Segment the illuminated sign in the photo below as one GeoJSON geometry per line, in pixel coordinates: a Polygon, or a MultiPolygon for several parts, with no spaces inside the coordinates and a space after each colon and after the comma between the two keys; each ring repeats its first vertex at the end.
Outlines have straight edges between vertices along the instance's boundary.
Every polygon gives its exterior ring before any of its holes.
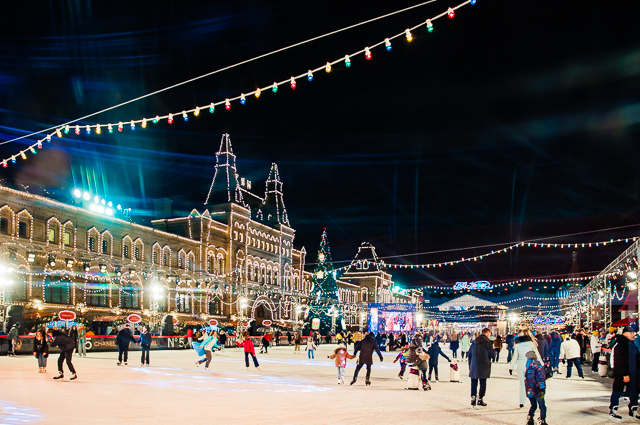
{"type": "Polygon", "coordinates": [[[477,281],[475,282],[456,282],[453,288],[455,290],[478,290],[493,289],[493,285],[492,285],[487,281],[477,281]]]}
{"type": "Polygon", "coordinates": [[[549,325],[558,324],[563,324],[563,320],[561,317],[555,316],[552,316],[544,318],[542,317],[537,317],[533,319],[533,324],[536,325],[543,325],[541,324],[549,325]]]}

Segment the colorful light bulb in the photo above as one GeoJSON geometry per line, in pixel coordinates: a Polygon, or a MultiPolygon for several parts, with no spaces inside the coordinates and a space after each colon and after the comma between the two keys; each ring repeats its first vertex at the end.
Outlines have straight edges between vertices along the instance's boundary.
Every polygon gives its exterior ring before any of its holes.
{"type": "Polygon", "coordinates": [[[21,151],[20,154],[22,159],[25,160],[27,159],[26,155],[24,151],[21,151]]]}
{"type": "Polygon", "coordinates": [[[80,133],[80,129],[79,125],[76,125],[75,130],[76,131],[74,131],[76,135],[79,135],[80,133]]]}
{"type": "Polygon", "coordinates": [[[325,65],[325,70],[327,73],[331,72],[331,66],[330,62],[327,62],[326,67],[325,65]]]}
{"type": "Polygon", "coordinates": [[[42,141],[38,141],[37,144],[38,149],[42,149],[42,141]]]}
{"type": "Polygon", "coordinates": [[[276,93],[278,89],[278,86],[276,82],[275,81],[272,87],[272,92],[276,93]]]}
{"type": "Polygon", "coordinates": [[[345,55],[345,63],[346,67],[350,67],[351,65],[351,61],[349,55],[345,55]]]}
{"type": "Polygon", "coordinates": [[[159,116],[155,116],[157,117],[153,118],[152,122],[155,124],[157,124],[159,120],[159,116]]]}
{"type": "Polygon", "coordinates": [[[132,120],[130,123],[131,131],[135,131],[135,122],[132,120]]]}
{"type": "Polygon", "coordinates": [[[426,24],[428,32],[433,32],[433,25],[430,19],[427,19],[426,24]]]}
{"type": "Polygon", "coordinates": [[[113,129],[111,124],[108,124],[108,131],[109,133],[113,133],[113,129]]]}
{"type": "Polygon", "coordinates": [[[307,75],[308,81],[312,81],[313,79],[313,74],[311,70],[309,70],[307,75]]]}
{"type": "Polygon", "coordinates": [[[293,77],[291,77],[290,82],[291,88],[294,89],[295,89],[297,85],[296,82],[295,78],[293,77]]]}
{"type": "Polygon", "coordinates": [[[118,131],[121,132],[122,132],[123,128],[123,123],[121,122],[119,122],[118,127],[118,131]]]}
{"type": "Polygon", "coordinates": [[[405,31],[405,35],[408,42],[411,42],[413,39],[412,35],[409,29],[406,29],[405,31]]]}
{"type": "Polygon", "coordinates": [[[69,125],[65,125],[64,129],[64,133],[67,134],[69,134],[70,129],[69,125]]]}
{"type": "Polygon", "coordinates": [[[228,98],[226,99],[225,100],[225,106],[226,110],[230,110],[231,108],[230,102],[228,98]]]}
{"type": "Polygon", "coordinates": [[[240,99],[241,104],[244,105],[246,103],[246,99],[244,94],[242,92],[240,99]]]}
{"type": "Polygon", "coordinates": [[[453,19],[455,15],[455,14],[454,10],[450,7],[449,7],[447,12],[449,17],[449,18],[453,19]]]}
{"type": "Polygon", "coordinates": [[[31,149],[30,150],[32,154],[37,154],[37,152],[33,146],[29,148],[31,149]]]}
{"type": "Polygon", "coordinates": [[[198,116],[200,112],[200,108],[198,107],[196,107],[194,111],[194,116],[198,116]]]}
{"type": "Polygon", "coordinates": [[[17,161],[16,162],[16,158],[17,157],[13,156],[12,155],[11,160],[14,165],[17,161]]]}
{"type": "Polygon", "coordinates": [[[370,60],[372,56],[370,51],[368,47],[365,47],[365,56],[367,60],[370,60]]]}
{"type": "Polygon", "coordinates": [[[3,160],[2,164],[5,169],[6,167],[7,169],[8,165],[6,160],[3,160]]]}
{"type": "Polygon", "coordinates": [[[392,48],[392,46],[389,39],[387,37],[385,40],[385,46],[387,51],[390,51],[392,48]]]}
{"type": "Polygon", "coordinates": [[[91,127],[88,125],[86,125],[85,130],[87,135],[90,135],[91,133],[91,127]]]}
{"type": "Polygon", "coordinates": [[[261,93],[261,92],[260,88],[257,88],[255,92],[255,97],[258,98],[260,97],[261,93]]]}
{"type": "Polygon", "coordinates": [[[183,110],[182,115],[182,116],[184,120],[184,121],[188,121],[189,119],[187,114],[186,111],[183,110]]]}
{"type": "Polygon", "coordinates": [[[173,123],[173,116],[172,114],[168,114],[168,123],[171,124],[173,123]]]}
{"type": "Polygon", "coordinates": [[[46,138],[47,143],[51,143],[51,135],[47,135],[46,138]]]}
{"type": "Polygon", "coordinates": [[[142,122],[141,124],[142,128],[146,128],[147,126],[147,122],[146,118],[143,118],[142,122]]]}
{"type": "Polygon", "coordinates": [[[62,134],[60,129],[56,129],[56,134],[60,139],[62,136],[62,134]]]}
{"type": "Polygon", "coordinates": [[[212,113],[214,113],[215,109],[215,107],[214,103],[211,103],[209,108],[209,112],[212,113]]]}
{"type": "Polygon", "coordinates": [[[477,1],[475,0],[470,0],[470,4],[473,5],[475,5],[477,1]]]}
{"type": "Polygon", "coordinates": [[[101,134],[101,127],[98,123],[98,125],[96,125],[96,134],[101,134]]]}

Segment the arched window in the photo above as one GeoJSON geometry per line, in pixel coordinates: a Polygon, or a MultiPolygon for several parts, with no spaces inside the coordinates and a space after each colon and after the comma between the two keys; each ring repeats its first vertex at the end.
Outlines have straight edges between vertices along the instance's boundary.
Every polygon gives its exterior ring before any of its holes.
{"type": "Polygon", "coordinates": [[[14,220],[14,212],[9,206],[5,205],[0,210],[0,233],[7,235],[13,235],[14,220]]]}
{"type": "Polygon", "coordinates": [[[131,239],[128,235],[123,238],[122,243],[122,253],[123,259],[131,259],[132,251],[132,241],[131,239]]]}
{"type": "Polygon", "coordinates": [[[104,254],[108,255],[112,255],[112,244],[113,240],[112,236],[110,232],[106,230],[101,235],[101,253],[104,254]]]}
{"type": "Polygon", "coordinates": [[[22,210],[17,214],[18,228],[18,237],[25,239],[32,239],[32,234],[33,218],[31,214],[26,210],[22,210]]]}

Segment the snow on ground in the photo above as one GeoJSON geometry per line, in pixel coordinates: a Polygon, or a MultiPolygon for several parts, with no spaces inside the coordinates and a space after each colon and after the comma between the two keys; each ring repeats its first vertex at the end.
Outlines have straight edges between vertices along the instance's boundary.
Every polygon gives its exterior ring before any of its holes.
{"type": "MultiPolygon", "coordinates": [[[[116,366],[116,352],[89,353],[87,358],[73,357],[79,377],[78,381],[69,381],[70,374],[65,366],[65,380],[55,381],[57,354],[49,358],[48,374],[39,374],[34,357],[0,357],[0,424],[131,424],[174,423],[243,424],[347,424],[351,425],[392,424],[525,424],[528,406],[519,409],[518,384],[516,376],[509,376],[507,363],[494,364],[485,399],[488,407],[472,409],[470,405],[470,384],[467,363],[460,364],[462,383],[449,383],[449,364],[441,357],[439,366],[441,382],[432,383],[433,391],[406,391],[406,381],[398,378],[399,364],[391,364],[397,353],[384,353],[384,363],[374,363],[371,387],[364,384],[365,368],[354,386],[349,386],[355,362],[351,359],[346,376],[347,386],[337,385],[337,375],[333,360],[326,359],[336,346],[321,345],[315,354],[315,360],[309,360],[305,352],[294,354],[292,347],[272,347],[267,354],[258,354],[262,372],[252,368],[246,370],[242,351],[232,349],[215,354],[209,372],[195,366],[196,355],[193,350],[151,351],[151,367],[140,368],[138,352],[131,352],[128,366],[116,366]]],[[[609,423],[607,406],[610,393],[610,380],[600,378],[585,367],[585,381],[574,376],[568,380],[564,374],[548,381],[547,400],[548,414],[547,421],[551,424],[594,424],[609,423]]],[[[625,422],[636,422],[626,416],[626,407],[621,409],[625,422]]]]}

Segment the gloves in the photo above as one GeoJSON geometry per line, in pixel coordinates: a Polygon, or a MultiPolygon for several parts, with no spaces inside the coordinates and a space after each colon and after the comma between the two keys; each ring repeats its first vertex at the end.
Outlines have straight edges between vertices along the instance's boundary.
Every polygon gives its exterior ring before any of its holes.
{"type": "Polygon", "coordinates": [[[540,391],[539,397],[540,399],[544,399],[546,393],[544,389],[540,391]]]}
{"type": "Polygon", "coordinates": [[[513,370],[509,369],[509,374],[512,375],[512,371],[513,370]]]}

